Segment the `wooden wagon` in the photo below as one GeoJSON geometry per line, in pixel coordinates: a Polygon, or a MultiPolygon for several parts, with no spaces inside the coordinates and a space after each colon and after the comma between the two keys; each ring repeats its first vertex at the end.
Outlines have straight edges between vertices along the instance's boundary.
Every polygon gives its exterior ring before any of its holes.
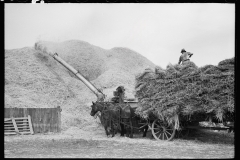
{"type": "MultiPolygon", "coordinates": [[[[175,124],[169,124],[164,120],[160,119],[153,115],[150,115],[148,119],[141,119],[138,124],[138,126],[133,126],[134,128],[139,129],[143,128],[147,125],[148,125],[154,138],[157,140],[164,140],[169,141],[173,139],[175,137],[187,137],[191,129],[218,130],[223,130],[234,131],[234,122],[225,122],[217,124],[212,122],[212,118],[206,115],[205,115],[197,119],[193,119],[189,120],[183,119],[180,122],[180,126],[179,130],[175,130],[175,124]],[[207,125],[203,125],[204,123],[209,124],[207,125]],[[208,125],[212,123],[214,125],[208,125]]],[[[139,105],[138,101],[127,101],[124,103],[129,103],[132,108],[136,109],[139,105]]]]}

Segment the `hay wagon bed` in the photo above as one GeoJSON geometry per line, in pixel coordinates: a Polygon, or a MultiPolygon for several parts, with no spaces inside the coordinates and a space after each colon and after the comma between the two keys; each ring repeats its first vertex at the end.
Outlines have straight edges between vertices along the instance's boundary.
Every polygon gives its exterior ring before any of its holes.
{"type": "Polygon", "coordinates": [[[235,60],[232,58],[219,62],[218,66],[208,65],[202,67],[198,67],[192,62],[190,62],[185,65],[168,65],[166,69],[161,69],[155,68],[155,70],[147,69],[140,75],[136,76],[136,82],[135,89],[136,91],[135,96],[139,98],[141,104],[139,113],[143,115],[148,114],[152,111],[156,111],[159,116],[175,122],[175,129],[177,129],[176,133],[187,132],[191,129],[231,130],[235,128],[233,124],[211,125],[201,125],[201,122],[206,121],[206,116],[213,116],[222,122],[233,121],[234,123],[234,84],[235,80],[234,69],[235,60]]]}
{"type": "MultiPolygon", "coordinates": [[[[147,120],[140,118],[137,124],[139,124],[132,127],[135,129],[141,129],[148,125],[149,129],[150,129],[153,136],[156,140],[164,140],[169,141],[173,139],[175,137],[186,137],[190,131],[190,130],[194,129],[215,130],[227,130],[229,131],[234,130],[234,123],[232,122],[225,123],[221,125],[209,126],[199,125],[202,124],[203,124],[205,119],[198,119],[191,123],[187,121],[185,121],[182,123],[180,123],[180,129],[178,130],[176,130],[174,125],[170,125],[166,122],[154,116],[150,116],[147,120]]],[[[139,103],[135,100],[136,101],[125,101],[124,103],[130,104],[131,108],[135,109],[137,108],[139,103]]]]}

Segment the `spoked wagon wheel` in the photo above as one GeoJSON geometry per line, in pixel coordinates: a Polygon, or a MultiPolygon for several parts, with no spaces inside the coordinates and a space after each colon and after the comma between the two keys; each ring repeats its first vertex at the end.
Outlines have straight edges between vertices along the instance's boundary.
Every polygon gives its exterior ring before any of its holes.
{"type": "Polygon", "coordinates": [[[174,125],[170,125],[166,122],[159,120],[161,119],[156,119],[152,124],[152,135],[153,135],[155,139],[160,140],[165,140],[169,141],[173,139],[175,135],[175,130],[174,125]]]}

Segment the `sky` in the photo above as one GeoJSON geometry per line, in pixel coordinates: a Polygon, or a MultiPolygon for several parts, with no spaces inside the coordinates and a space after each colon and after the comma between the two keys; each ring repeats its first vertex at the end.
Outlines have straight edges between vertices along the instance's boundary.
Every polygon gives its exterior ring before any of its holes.
{"type": "Polygon", "coordinates": [[[170,63],[177,64],[181,54],[180,52],[183,48],[187,51],[193,53],[191,60],[199,67],[209,64],[216,65],[221,61],[235,56],[235,4],[221,3],[143,3],[114,3],[108,4],[104,3],[74,4],[69,3],[49,4],[46,3],[42,4],[21,4],[5,4],[5,20],[4,24],[5,36],[5,49],[14,49],[33,46],[35,42],[40,40],[56,42],[61,42],[69,40],[80,40],[105,49],[110,49],[116,47],[125,47],[135,51],[147,58],[155,64],[164,68],[170,63]]]}

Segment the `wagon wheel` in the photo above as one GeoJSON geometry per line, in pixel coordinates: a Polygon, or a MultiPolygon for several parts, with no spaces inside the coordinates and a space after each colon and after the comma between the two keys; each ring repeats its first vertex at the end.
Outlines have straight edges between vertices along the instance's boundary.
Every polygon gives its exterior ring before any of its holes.
{"type": "Polygon", "coordinates": [[[153,135],[155,139],[160,140],[165,140],[169,141],[173,139],[175,135],[175,130],[174,125],[169,125],[169,124],[165,122],[160,120],[161,119],[156,119],[152,124],[152,135],[153,135]]]}

